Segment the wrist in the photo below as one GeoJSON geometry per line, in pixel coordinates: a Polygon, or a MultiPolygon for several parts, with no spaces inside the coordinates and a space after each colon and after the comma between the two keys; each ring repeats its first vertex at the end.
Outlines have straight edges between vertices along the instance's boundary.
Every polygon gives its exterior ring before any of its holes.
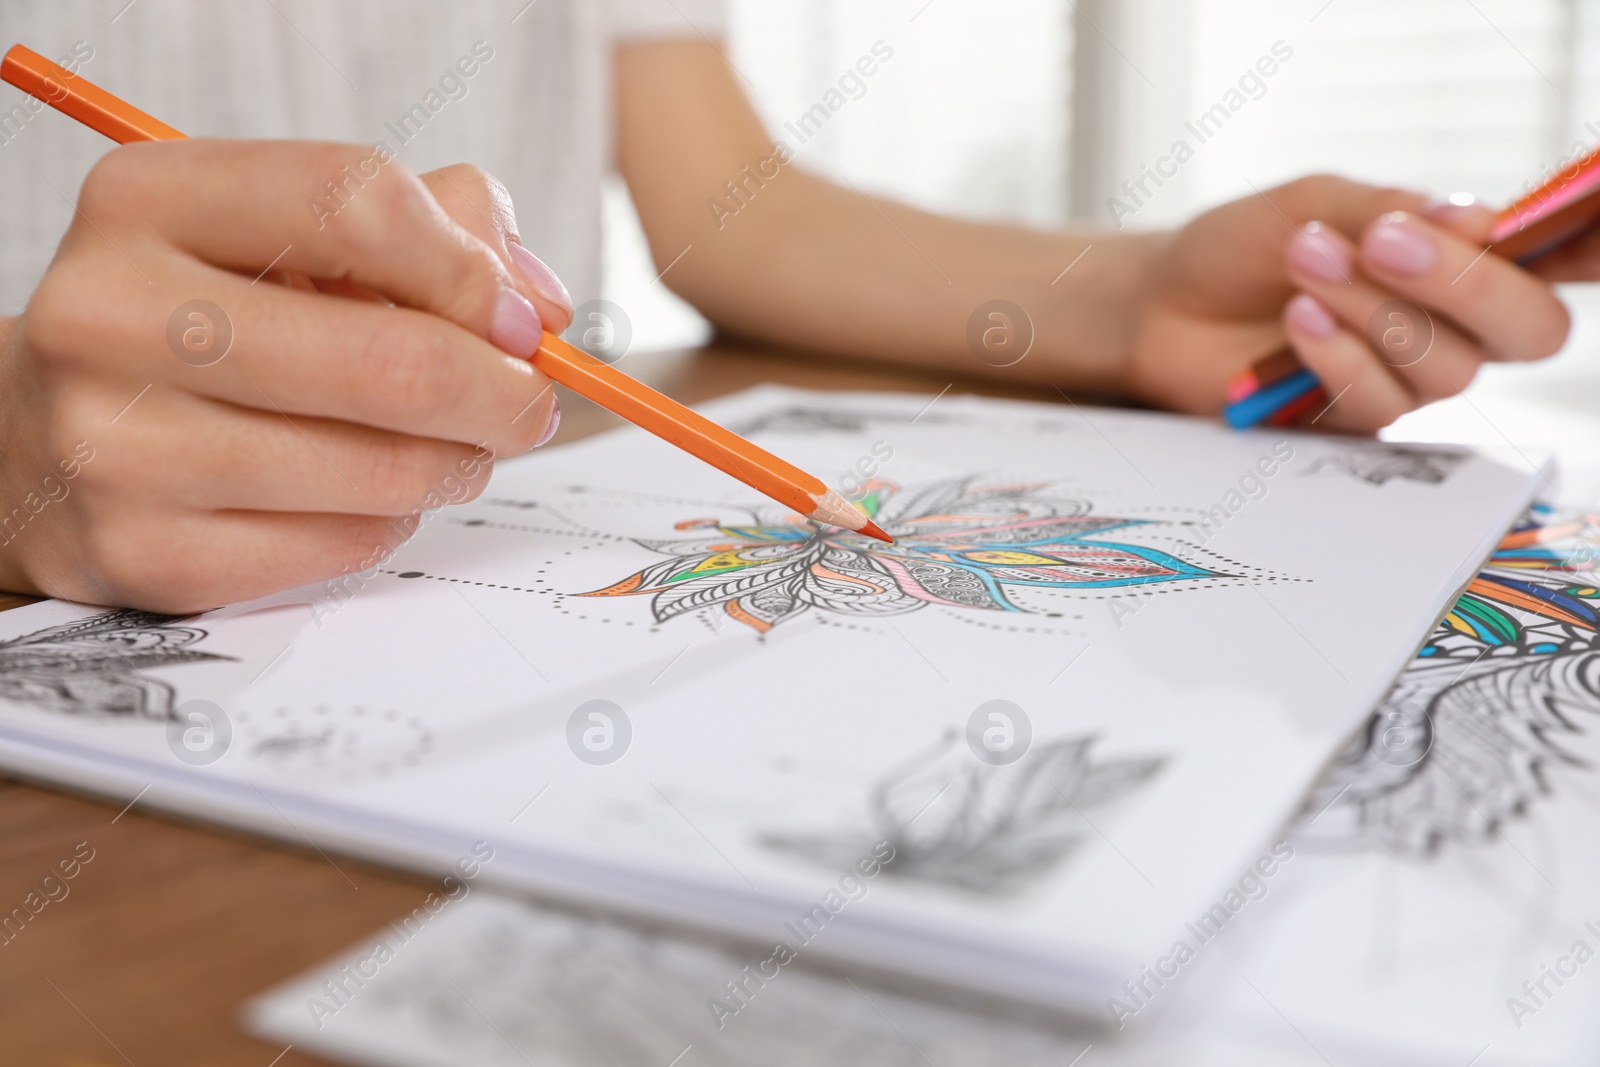
{"type": "Polygon", "coordinates": [[[1159,285],[1162,260],[1173,236],[1167,232],[1131,234],[1106,234],[1065,237],[1061,251],[1082,257],[1051,283],[1050,320],[1040,325],[1039,337],[1044,346],[1040,368],[1056,385],[1125,398],[1138,394],[1134,354],[1159,285]]]}

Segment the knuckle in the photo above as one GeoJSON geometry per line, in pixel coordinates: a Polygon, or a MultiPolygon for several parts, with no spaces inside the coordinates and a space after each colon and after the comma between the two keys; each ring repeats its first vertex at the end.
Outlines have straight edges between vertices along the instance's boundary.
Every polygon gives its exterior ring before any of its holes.
{"type": "Polygon", "coordinates": [[[448,291],[437,293],[436,313],[444,319],[467,326],[476,333],[485,332],[490,312],[488,306],[500,289],[512,287],[503,265],[493,251],[483,242],[452,223],[450,239],[440,243],[450,259],[448,291]]]}
{"type": "Polygon", "coordinates": [[[1460,394],[1472,383],[1481,364],[1482,352],[1462,344],[1467,350],[1464,354],[1446,353],[1436,357],[1436,365],[1428,369],[1429,373],[1418,378],[1413,387],[1420,400],[1425,403],[1445,399],[1460,394]]]}
{"type": "Polygon", "coordinates": [[[152,532],[145,524],[131,520],[128,516],[114,512],[100,515],[83,530],[81,550],[83,570],[102,593],[107,604],[148,604],[153,593],[182,587],[187,584],[185,575],[172,565],[172,554],[163,550],[162,538],[152,536],[152,532]]]}
{"type": "Polygon", "coordinates": [[[375,191],[363,189],[363,194],[350,199],[326,230],[348,264],[367,262],[382,254],[392,236],[392,219],[388,216],[375,191]]]}
{"type": "Polygon", "coordinates": [[[1337,176],[1329,172],[1315,172],[1300,177],[1290,182],[1289,187],[1303,193],[1315,193],[1327,191],[1342,180],[1337,176]]]}
{"type": "Polygon", "coordinates": [[[398,219],[405,219],[415,215],[424,207],[427,199],[420,181],[413,173],[398,166],[391,165],[378,174],[371,182],[369,187],[373,195],[367,200],[381,210],[383,222],[392,227],[398,219]]]}
{"type": "Polygon", "coordinates": [[[451,183],[459,186],[465,191],[494,193],[496,191],[503,191],[504,187],[494,175],[480,166],[467,162],[458,162],[440,169],[439,173],[451,183]]]}
{"type": "MultiPolygon", "coordinates": [[[[331,180],[336,181],[347,173],[353,173],[367,181],[371,162],[376,158],[373,148],[368,145],[345,142],[332,142],[314,146],[314,151],[320,153],[320,157],[314,160],[315,165],[331,180]]],[[[396,162],[386,163],[385,167],[401,167],[400,163],[396,162]]]]}
{"type": "Polygon", "coordinates": [[[79,498],[100,495],[107,489],[113,489],[125,481],[137,484],[132,476],[143,472],[129,470],[127,479],[118,476],[119,468],[126,469],[126,449],[105,447],[103,432],[105,418],[103,414],[96,420],[85,403],[60,403],[51,415],[51,425],[47,435],[50,450],[48,463],[73,485],[71,492],[79,498]],[[101,438],[100,446],[96,444],[96,437],[101,438]]]}
{"type": "MultiPolygon", "coordinates": [[[[99,464],[79,464],[72,478],[70,491],[74,499],[75,506],[94,511],[120,488],[136,485],[145,480],[139,470],[132,470],[108,457],[105,461],[99,464]]],[[[65,456],[72,454],[70,445],[58,445],[56,454],[65,456]]]]}
{"type": "Polygon", "coordinates": [[[1346,179],[1330,173],[1315,173],[1300,177],[1288,183],[1283,187],[1286,198],[1302,213],[1309,211],[1313,214],[1336,197],[1347,183],[1346,179]]]}
{"type": "MultiPolygon", "coordinates": [[[[297,561],[307,580],[337,583],[347,576],[364,572],[385,560],[405,538],[399,531],[401,519],[343,514],[319,516],[317,524],[306,529],[294,546],[297,561]]],[[[345,586],[352,592],[360,587],[345,586]]]]}
{"type": "Polygon", "coordinates": [[[405,239],[406,223],[415,216],[422,201],[420,181],[398,161],[392,159],[380,166],[374,166],[372,151],[358,146],[334,145],[326,147],[320,166],[328,176],[320,186],[325,199],[338,205],[339,209],[326,228],[349,254],[362,258],[378,255],[405,239]]]}
{"type": "Polygon", "coordinates": [[[112,149],[97,160],[86,175],[80,188],[77,206],[84,216],[94,220],[118,216],[132,191],[141,184],[144,177],[145,161],[149,155],[147,147],[139,145],[123,145],[112,149]]]}
{"type": "Polygon", "coordinates": [[[159,358],[167,358],[164,334],[168,317],[180,298],[169,291],[155,295],[98,236],[91,242],[76,244],[66,241],[30,296],[21,317],[22,354],[37,368],[124,369],[132,352],[142,359],[149,357],[154,341],[159,358]]]}
{"type": "Polygon", "coordinates": [[[397,321],[392,328],[375,330],[368,336],[357,362],[362,371],[361,380],[384,382],[383,388],[375,393],[376,401],[397,425],[413,425],[427,412],[457,410],[463,398],[464,386],[459,369],[463,361],[447,334],[445,324],[414,320],[404,325],[397,321]]]}
{"type": "Polygon", "coordinates": [[[476,183],[482,188],[492,207],[494,215],[508,232],[516,234],[514,204],[509,190],[496,176],[480,167],[473,165],[472,169],[476,183]]]}
{"type": "Polygon", "coordinates": [[[330,568],[340,573],[361,572],[381,562],[415,532],[419,519],[414,514],[396,517],[378,517],[352,516],[344,517],[335,530],[331,539],[330,568]]]}
{"type": "Polygon", "coordinates": [[[46,273],[30,298],[24,313],[25,333],[29,351],[44,362],[52,363],[70,355],[81,342],[84,314],[94,302],[85,299],[85,289],[81,287],[72,268],[59,264],[46,273]]]}
{"type": "Polygon", "coordinates": [[[508,190],[504,184],[490,172],[475,164],[462,162],[449,165],[433,172],[445,181],[448,187],[471,200],[475,206],[491,214],[503,213],[509,215],[512,201],[508,190]]]}
{"type": "MultiPolygon", "coordinates": [[[[462,316],[470,316],[484,306],[484,295],[496,293],[507,281],[503,265],[497,256],[482,242],[463,234],[464,239],[458,244],[461,252],[455,273],[455,301],[462,316]]],[[[471,321],[470,317],[463,317],[459,321],[471,321]]],[[[447,312],[447,317],[457,317],[447,312]]]]}
{"type": "Polygon", "coordinates": [[[385,515],[403,515],[426,505],[428,496],[440,482],[446,466],[440,461],[436,450],[423,441],[410,441],[401,439],[367,449],[362,457],[361,468],[357,481],[375,511],[385,515]]]}

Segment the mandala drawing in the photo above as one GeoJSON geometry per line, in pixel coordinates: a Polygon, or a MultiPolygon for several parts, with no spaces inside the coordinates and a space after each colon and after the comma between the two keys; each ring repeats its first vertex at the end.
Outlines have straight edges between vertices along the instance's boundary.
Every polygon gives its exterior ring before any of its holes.
{"type": "Polygon", "coordinates": [[[883,869],[894,878],[946,886],[984,895],[1015,893],[1057,866],[1088,832],[1083,811],[1113,802],[1141,788],[1166,762],[1159,758],[1096,761],[1091,751],[1097,739],[1089,735],[1039,743],[1012,766],[981,764],[953,734],[873,785],[869,794],[870,828],[859,833],[765,834],[761,844],[831,868],[845,867],[883,840],[894,846],[894,860],[883,869]]]}
{"type": "Polygon", "coordinates": [[[235,740],[250,757],[279,769],[328,773],[346,778],[367,772],[384,777],[400,767],[414,766],[433,752],[434,735],[422,717],[389,708],[316,704],[235,710],[234,717],[235,740]]]}
{"type": "Polygon", "coordinates": [[[1203,568],[1151,547],[1101,539],[1113,531],[1161,525],[1158,521],[1092,515],[1089,501],[1047,495],[1047,483],[987,485],[965,478],[934,482],[905,491],[890,482],[871,481],[858,505],[896,539],[892,545],[795,517],[788,522],[727,525],[711,517],[678,523],[677,528],[713,531],[692,540],[637,540],[641,546],[670,557],[606,588],[580,595],[595,597],[650,595],[655,620],[661,622],[698,609],[720,607],[731,617],[761,632],[813,608],[845,616],[901,615],[931,605],[1006,612],[1025,612],[1008,597],[1008,590],[1027,587],[1071,591],[1103,590],[1236,576],[1203,568]]]}
{"type": "Polygon", "coordinates": [[[1351,447],[1319,457],[1312,462],[1306,473],[1311,475],[1325,469],[1338,470],[1371,485],[1381,486],[1396,478],[1426,484],[1442,484],[1467,457],[1468,453],[1457,450],[1410,445],[1374,443],[1351,447]]]}
{"type": "Polygon", "coordinates": [[[752,962],[749,950],[685,940],[608,921],[608,917],[561,912],[517,900],[479,900],[474,919],[447,932],[429,930],[346,1008],[368,1025],[420,1036],[423,1048],[447,1050],[452,1062],[483,1065],[532,1063],[614,1067],[652,1063],[664,1067],[681,1058],[683,1067],[812,1067],[827,1063],[898,1067],[957,1064],[967,1067],[1060,1067],[1071,1062],[1085,1043],[1072,1035],[878,987],[868,998],[843,980],[820,970],[786,970],[778,993],[754,995],[734,1019],[719,1019],[708,1010],[708,996],[726,998],[725,983],[752,962]]]}
{"type": "Polygon", "coordinates": [[[1589,771],[1593,765],[1568,750],[1600,712],[1600,539],[1599,516],[1563,514],[1537,504],[1506,537],[1309,800],[1303,836],[1308,840],[1415,856],[1429,855],[1446,846],[1486,843],[1509,821],[1527,815],[1538,801],[1553,794],[1552,772],[1559,768],[1589,771]]]}
{"type": "Polygon", "coordinates": [[[180,618],[122,608],[0,642],[0,697],[68,714],[122,716],[166,720],[172,716],[175,693],[171,685],[143,673],[147,669],[199,661],[231,658],[190,648],[208,635],[198,627],[174,625],[180,618]]]}

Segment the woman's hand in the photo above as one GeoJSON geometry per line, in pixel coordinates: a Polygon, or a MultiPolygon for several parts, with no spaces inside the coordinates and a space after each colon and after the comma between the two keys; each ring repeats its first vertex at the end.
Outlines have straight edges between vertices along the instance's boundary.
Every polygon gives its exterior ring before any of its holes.
{"type": "MultiPolygon", "coordinates": [[[[1570,317],[1548,282],[1484,250],[1495,214],[1482,206],[1430,205],[1418,194],[1321,176],[1306,178],[1208,211],[1169,237],[1155,254],[1151,282],[1128,370],[1132,391],[1163,406],[1207,414],[1221,409],[1228,379],[1287,341],[1303,364],[1316,374],[1331,400],[1316,422],[1318,429],[1372,432],[1417,406],[1461,392],[1484,362],[1536,360],[1558,351],[1568,332],[1570,317]],[[1403,332],[1432,329],[1431,346],[1420,344],[1403,332]]],[[[1577,268],[1565,261],[1554,266],[1571,274],[1577,268]]]]}
{"type": "Polygon", "coordinates": [[[419,178],[369,147],[300,142],[189,141],[126,146],[110,152],[85,179],[73,223],[22,317],[7,321],[0,371],[0,588],[183,614],[375,565],[415,529],[422,509],[469,499],[482,490],[496,456],[517,455],[546,441],[559,413],[550,383],[528,363],[543,327],[559,333],[571,319],[571,301],[553,274],[517,243],[509,198],[493,179],[471,167],[454,167],[419,178]]]}

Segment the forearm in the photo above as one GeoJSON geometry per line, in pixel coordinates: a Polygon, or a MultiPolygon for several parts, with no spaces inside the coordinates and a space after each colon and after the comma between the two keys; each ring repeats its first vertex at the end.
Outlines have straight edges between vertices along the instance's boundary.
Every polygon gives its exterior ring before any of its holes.
{"type": "Polygon", "coordinates": [[[1158,236],[1038,231],[1022,227],[971,222],[935,215],[794,170],[790,165],[760,189],[747,182],[746,206],[734,217],[707,209],[699,226],[679,246],[693,246],[665,280],[725,330],[785,345],[934,366],[960,373],[999,373],[1011,378],[1117,393],[1125,387],[1125,361],[1135,330],[1137,301],[1158,236]],[[1025,359],[1001,368],[1019,349],[985,353],[980,337],[991,326],[1016,329],[1015,346],[1031,331],[1033,341],[1025,359]],[[1027,321],[1014,323],[974,313],[996,299],[1021,307],[1027,321]]]}
{"type": "Polygon", "coordinates": [[[1011,378],[1120,392],[1126,387],[1125,363],[1152,252],[1166,238],[1094,233],[1053,233],[942,217],[883,199],[869,199],[847,184],[834,184],[782,160],[716,48],[701,42],[663,42],[621,48],[618,66],[618,161],[636,203],[662,279],[724,330],[789,346],[916,363],[963,373],[1001,373],[1011,378]],[[998,370],[975,355],[968,341],[968,322],[981,305],[999,298],[1023,308],[1035,334],[1032,349],[1018,364],[998,370]]]}

